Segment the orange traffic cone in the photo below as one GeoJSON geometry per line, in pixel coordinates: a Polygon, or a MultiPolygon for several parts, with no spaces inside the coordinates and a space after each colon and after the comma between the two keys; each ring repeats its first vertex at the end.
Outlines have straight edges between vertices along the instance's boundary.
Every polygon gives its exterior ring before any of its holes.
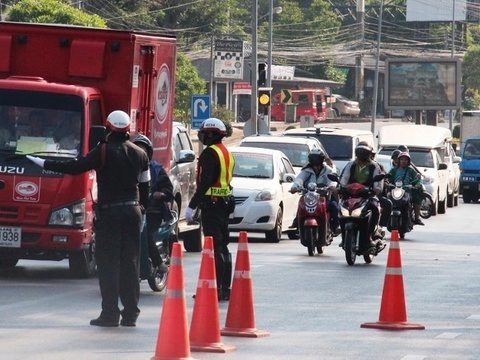
{"type": "Polygon", "coordinates": [[[155,355],[151,360],[182,359],[191,359],[190,347],[189,343],[186,304],[184,290],[184,279],[182,263],[182,256],[181,245],[174,242],[172,250],[166,294],[164,299],[162,313],[159,327],[155,355]]]}
{"type": "Polygon", "coordinates": [[[192,317],[190,332],[190,342],[192,351],[218,352],[223,353],[230,351],[235,350],[234,346],[225,345],[221,343],[219,319],[219,308],[217,296],[217,292],[215,266],[213,244],[213,240],[211,236],[206,236],[204,240],[204,247],[202,253],[202,258],[192,317]]]}
{"type": "Polygon", "coordinates": [[[391,330],[406,330],[415,329],[419,330],[426,329],[423,325],[407,323],[405,300],[400,250],[399,235],[397,230],[392,230],[385,277],[379,320],[374,323],[365,323],[360,326],[363,328],[373,328],[391,330]]]}
{"type": "Polygon", "coordinates": [[[255,328],[255,320],[253,304],[253,300],[252,281],[250,272],[250,268],[247,233],[243,231],[239,233],[238,247],[231,293],[227,314],[225,327],[221,330],[221,334],[225,336],[252,337],[259,337],[268,336],[269,333],[255,328]]]}

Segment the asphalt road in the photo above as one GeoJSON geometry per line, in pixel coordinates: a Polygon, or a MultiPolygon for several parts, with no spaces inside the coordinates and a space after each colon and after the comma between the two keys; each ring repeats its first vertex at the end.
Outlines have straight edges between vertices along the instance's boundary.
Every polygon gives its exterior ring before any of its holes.
{"type": "MultiPolygon", "coordinates": [[[[408,321],[424,325],[426,329],[396,332],[360,328],[361,323],[378,320],[388,250],[383,251],[369,266],[359,259],[353,268],[346,264],[338,239],[319,256],[308,257],[306,249],[296,241],[286,239],[277,244],[256,242],[251,235],[249,247],[257,328],[269,331],[271,336],[258,339],[222,337],[223,342],[237,347],[236,351],[226,354],[191,353],[197,359],[376,359],[382,360],[463,359],[480,359],[480,258],[478,210],[479,204],[460,204],[459,208],[447,209],[447,214],[428,219],[425,227],[418,228],[400,242],[408,321]]],[[[152,293],[146,282],[141,284],[141,314],[136,328],[96,328],[88,325],[89,320],[99,314],[100,298],[96,279],[69,279],[68,262],[47,262],[21,261],[13,271],[0,271],[0,339],[2,360],[60,360],[71,359],[94,360],[125,360],[150,359],[154,353],[164,293],[152,293]]],[[[184,265],[187,314],[190,321],[200,263],[200,254],[184,253],[184,265]]],[[[227,304],[222,302],[219,309],[221,327],[225,321],[227,304]]],[[[230,248],[235,257],[237,244],[232,242],[230,248]]]]}

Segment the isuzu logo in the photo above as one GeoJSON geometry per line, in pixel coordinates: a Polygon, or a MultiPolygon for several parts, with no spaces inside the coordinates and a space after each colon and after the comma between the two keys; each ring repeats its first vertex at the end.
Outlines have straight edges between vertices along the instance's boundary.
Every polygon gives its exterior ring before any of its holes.
{"type": "Polygon", "coordinates": [[[31,196],[35,195],[38,191],[38,187],[35,183],[27,181],[24,181],[17,184],[16,183],[15,189],[16,193],[17,193],[23,196],[31,196]]]}
{"type": "Polygon", "coordinates": [[[0,166],[0,173],[9,174],[24,174],[24,170],[26,170],[22,167],[8,166],[0,166]]]}

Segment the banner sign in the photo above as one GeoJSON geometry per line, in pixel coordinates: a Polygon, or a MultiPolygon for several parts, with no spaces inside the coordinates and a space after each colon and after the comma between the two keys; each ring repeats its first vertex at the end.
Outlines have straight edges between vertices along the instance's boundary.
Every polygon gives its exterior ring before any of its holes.
{"type": "Polygon", "coordinates": [[[220,79],[236,79],[240,80],[243,79],[243,64],[244,60],[243,49],[244,46],[243,41],[233,40],[215,40],[214,47],[214,76],[215,80],[220,79]]]}

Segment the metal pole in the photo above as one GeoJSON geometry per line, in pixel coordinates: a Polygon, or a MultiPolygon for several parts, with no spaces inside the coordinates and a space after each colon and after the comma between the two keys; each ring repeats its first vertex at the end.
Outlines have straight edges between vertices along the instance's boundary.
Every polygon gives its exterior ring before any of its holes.
{"type": "Polygon", "coordinates": [[[355,97],[357,101],[363,100],[364,96],[364,63],[363,54],[365,39],[365,0],[357,0],[357,5],[356,10],[357,20],[360,30],[360,54],[356,55],[355,76],[355,97]]]}
{"type": "MultiPolygon", "coordinates": [[[[455,29],[456,25],[455,18],[455,0],[452,0],[453,5],[452,14],[452,39],[451,58],[453,59],[455,55],[455,35],[456,37],[455,29]]],[[[449,114],[449,127],[450,131],[453,131],[453,111],[454,110],[450,109],[449,114]]]]}
{"type": "Polygon", "coordinates": [[[210,75],[209,86],[210,104],[208,105],[212,106],[215,101],[213,92],[214,74],[214,39],[215,41],[214,33],[211,34],[211,38],[210,61],[210,75]]]}
{"type": "MultiPolygon", "coordinates": [[[[273,62],[272,58],[273,46],[273,3],[274,0],[269,0],[269,13],[268,32],[269,36],[268,43],[268,52],[267,75],[267,87],[272,87],[272,68],[273,62]]],[[[271,132],[270,131],[271,119],[271,107],[268,111],[267,126],[267,133],[271,132]]]]}
{"type": "Polygon", "coordinates": [[[0,21],[3,21],[3,11],[2,13],[3,5],[1,0],[0,1],[0,21]]]}
{"type": "Polygon", "coordinates": [[[257,98],[258,87],[257,80],[257,74],[258,70],[257,59],[257,36],[258,14],[258,0],[253,0],[252,13],[252,42],[251,65],[251,90],[251,130],[252,134],[258,135],[258,121],[257,98]]]}
{"type": "Polygon", "coordinates": [[[373,101],[372,108],[371,131],[374,135],[375,131],[375,127],[377,107],[378,93],[379,69],[380,45],[381,40],[382,24],[384,1],[385,0],[381,0],[380,12],[378,22],[377,46],[376,53],[375,73],[373,101]]]}

